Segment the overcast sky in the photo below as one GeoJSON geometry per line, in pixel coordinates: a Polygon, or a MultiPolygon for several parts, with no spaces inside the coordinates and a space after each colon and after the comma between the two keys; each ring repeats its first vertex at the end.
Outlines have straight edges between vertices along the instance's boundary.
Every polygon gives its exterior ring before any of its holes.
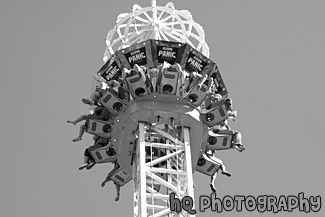
{"type": "MultiPolygon", "coordinates": [[[[150,0],[126,1],[96,1],[74,0],[64,1],[32,0],[28,1],[10,0],[0,0],[0,97],[1,101],[0,130],[0,217],[82,217],[131,216],[133,212],[133,187],[131,183],[122,188],[120,202],[114,202],[115,190],[112,183],[101,189],[100,184],[112,167],[108,164],[98,165],[89,171],[77,171],[83,160],[83,150],[91,144],[91,135],[85,135],[83,141],[76,143],[71,141],[78,134],[78,127],[66,124],[66,120],[88,113],[88,108],[81,103],[81,98],[89,96],[92,76],[102,65],[106,33],[114,26],[116,17],[121,13],[130,12],[134,3],[144,7],[150,6],[150,0]]],[[[220,198],[226,195],[296,195],[303,191],[306,197],[320,195],[325,199],[324,142],[325,129],[324,124],[324,70],[325,54],[324,1],[310,0],[219,0],[193,1],[179,0],[174,2],[176,9],[185,9],[191,12],[195,21],[201,24],[206,34],[206,40],[210,48],[210,58],[217,63],[238,113],[237,121],[229,124],[232,128],[241,132],[247,150],[241,154],[235,150],[224,151],[217,154],[232,174],[231,178],[220,176],[216,182],[220,198]]],[[[195,173],[196,197],[210,193],[209,177],[195,173]]],[[[274,216],[270,211],[262,214],[256,211],[214,213],[209,211],[196,216],[274,216]]],[[[319,213],[302,213],[296,210],[292,213],[280,212],[275,216],[324,216],[324,206],[319,213]]],[[[157,1],[157,5],[164,5],[169,1],[157,1]]]]}

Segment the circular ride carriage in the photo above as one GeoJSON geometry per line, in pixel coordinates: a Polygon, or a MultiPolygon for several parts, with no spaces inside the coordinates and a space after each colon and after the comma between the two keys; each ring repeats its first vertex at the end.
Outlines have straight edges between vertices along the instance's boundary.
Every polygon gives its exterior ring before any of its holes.
{"type": "Polygon", "coordinates": [[[209,49],[205,41],[203,28],[193,20],[191,14],[185,10],[176,10],[173,4],[169,3],[165,6],[156,6],[156,2],[152,1],[151,7],[143,8],[135,4],[131,13],[124,13],[117,16],[116,25],[107,34],[104,58],[105,63],[96,74],[97,82],[92,95],[97,94],[97,99],[92,98],[88,100],[96,106],[105,108],[109,113],[109,119],[103,119],[93,115],[86,118],[85,131],[100,138],[106,138],[107,142],[103,144],[96,144],[88,148],[88,153],[93,162],[89,169],[96,164],[109,162],[115,163],[115,167],[108,175],[109,179],[119,186],[123,186],[133,178],[134,184],[134,216],[162,216],[171,214],[168,203],[168,195],[174,192],[180,199],[186,196],[194,197],[192,173],[196,171],[211,176],[221,168],[220,162],[205,153],[236,148],[240,151],[246,150],[241,143],[241,133],[231,130],[227,125],[227,120],[236,118],[237,112],[233,110],[231,101],[228,97],[228,91],[216,63],[209,58],[209,49]]]}

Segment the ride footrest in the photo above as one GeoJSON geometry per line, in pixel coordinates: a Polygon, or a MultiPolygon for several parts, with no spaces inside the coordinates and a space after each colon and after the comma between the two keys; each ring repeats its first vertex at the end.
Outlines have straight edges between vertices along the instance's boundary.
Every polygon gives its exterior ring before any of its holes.
{"type": "Polygon", "coordinates": [[[111,89],[108,89],[104,94],[100,100],[99,100],[102,105],[109,111],[114,115],[118,115],[123,109],[125,107],[126,103],[125,101],[120,99],[111,89]]]}

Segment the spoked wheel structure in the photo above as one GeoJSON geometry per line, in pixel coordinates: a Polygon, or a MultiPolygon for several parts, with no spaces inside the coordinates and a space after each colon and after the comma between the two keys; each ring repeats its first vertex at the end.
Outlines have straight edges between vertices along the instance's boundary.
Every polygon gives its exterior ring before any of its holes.
{"type": "Polygon", "coordinates": [[[125,48],[148,39],[154,39],[168,41],[172,41],[184,43],[187,43],[206,56],[209,57],[209,48],[205,40],[205,35],[202,26],[194,21],[190,12],[186,10],[176,10],[173,3],[169,3],[165,6],[156,6],[156,1],[152,0],[151,7],[142,8],[138,5],[133,6],[132,12],[128,13],[123,13],[118,16],[116,20],[116,25],[107,33],[106,40],[106,45],[107,45],[104,56],[105,63],[115,52],[117,50],[125,48]]]}

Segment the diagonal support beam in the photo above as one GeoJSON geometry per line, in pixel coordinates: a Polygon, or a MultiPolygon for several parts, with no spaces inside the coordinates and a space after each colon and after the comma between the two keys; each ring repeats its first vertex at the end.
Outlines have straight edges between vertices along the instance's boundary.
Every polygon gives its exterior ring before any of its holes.
{"type": "Polygon", "coordinates": [[[178,191],[178,189],[174,186],[158,176],[154,174],[149,171],[146,171],[147,176],[149,176],[158,182],[167,187],[175,192],[179,192],[182,195],[184,195],[184,192],[182,191],[178,191]]]}
{"type": "Polygon", "coordinates": [[[151,129],[163,136],[175,143],[179,145],[184,146],[184,143],[179,140],[176,138],[175,138],[171,135],[163,131],[155,126],[152,126],[151,129]]]}
{"type": "Polygon", "coordinates": [[[169,144],[161,143],[154,143],[146,142],[146,144],[145,142],[146,146],[150,146],[159,148],[163,148],[178,149],[184,149],[184,146],[180,145],[169,144]]]}
{"type": "Polygon", "coordinates": [[[156,159],[150,162],[146,163],[146,166],[152,166],[156,164],[160,163],[169,159],[185,151],[183,150],[179,150],[177,151],[172,153],[156,159]]]}
{"type": "Polygon", "coordinates": [[[170,210],[169,208],[164,210],[163,210],[153,215],[149,216],[150,217],[159,217],[164,216],[172,212],[170,210]]]}
{"type": "Polygon", "coordinates": [[[162,173],[175,174],[182,175],[186,175],[186,171],[178,171],[173,169],[157,168],[153,167],[151,168],[147,168],[150,169],[151,172],[158,173],[162,173]]]}

